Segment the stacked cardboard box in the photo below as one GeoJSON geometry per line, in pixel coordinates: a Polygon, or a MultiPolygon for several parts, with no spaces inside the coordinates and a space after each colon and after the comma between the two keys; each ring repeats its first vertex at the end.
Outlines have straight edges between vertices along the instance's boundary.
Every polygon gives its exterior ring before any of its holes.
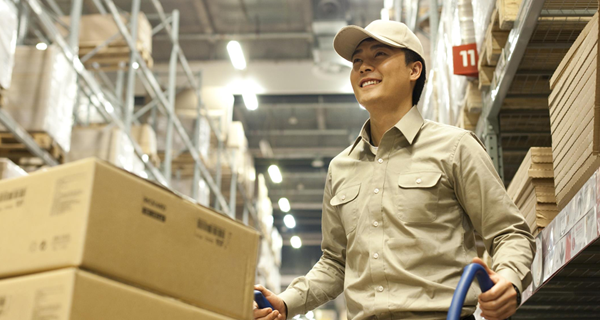
{"type": "Polygon", "coordinates": [[[231,318],[190,306],[178,301],[128,285],[76,268],[65,268],[36,274],[0,280],[0,318],[14,320],[46,319],[65,320],[162,320],[167,319],[190,320],[231,320],[231,318]]]}
{"type": "MultiPolygon", "coordinates": [[[[39,132],[45,132],[59,144],[63,151],[68,152],[70,148],[71,130],[73,120],[72,115],[77,90],[75,73],[59,48],[55,46],[49,46],[44,52],[30,46],[18,46],[16,50],[11,86],[7,91],[3,108],[15,121],[28,131],[39,132]]],[[[6,131],[1,125],[0,130],[6,131]]]]}
{"type": "Polygon", "coordinates": [[[134,289],[133,286],[155,293],[169,296],[226,317],[211,316],[197,319],[252,319],[253,286],[257,260],[259,233],[227,217],[183,199],[163,188],[97,159],[86,159],[19,178],[0,182],[1,205],[3,213],[0,217],[0,278],[15,277],[36,273],[40,275],[2,280],[0,284],[0,298],[5,312],[21,313],[19,320],[33,310],[50,313],[43,319],[93,319],[92,310],[101,310],[105,319],[187,319],[186,314],[199,314],[200,310],[184,311],[190,309],[168,299],[134,289]],[[56,317],[51,312],[63,312],[65,306],[72,316],[56,317]],[[90,275],[88,271],[113,280],[109,280],[90,275]],[[157,304],[146,312],[143,306],[157,304]],[[59,269],[64,270],[56,273],[41,273],[59,269]],[[149,316],[150,311],[157,312],[158,316],[149,316]],[[6,309],[7,303],[16,304],[6,309]],[[64,268],[77,268],[87,272],[70,269],[64,268]]]}
{"type": "Polygon", "coordinates": [[[526,219],[532,233],[536,235],[540,230],[548,225],[555,217],[559,212],[556,202],[551,148],[531,148],[524,159],[520,167],[508,188],[507,191],[513,201],[517,206],[526,219]]]}
{"type": "Polygon", "coordinates": [[[560,64],[551,79],[550,84],[552,91],[549,98],[552,138],[552,146],[557,204],[560,209],[564,208],[577,192],[600,165],[600,158],[597,153],[600,149],[600,101],[598,63],[598,36],[599,32],[598,13],[597,13],[581,33],[560,64]]]}
{"type": "MultiPolygon", "coordinates": [[[[10,87],[12,72],[14,61],[14,56],[16,47],[17,29],[18,23],[17,10],[11,1],[7,0],[0,0],[0,21],[0,99],[2,95],[1,91],[10,87]]],[[[0,106],[3,104],[0,100],[0,106]]]]}

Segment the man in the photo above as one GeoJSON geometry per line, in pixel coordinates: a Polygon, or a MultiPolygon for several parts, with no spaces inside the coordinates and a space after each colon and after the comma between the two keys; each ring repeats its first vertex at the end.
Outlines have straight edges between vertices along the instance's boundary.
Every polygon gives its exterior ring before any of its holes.
{"type": "Polygon", "coordinates": [[[364,29],[354,26],[348,26],[339,31],[334,40],[334,47],[338,54],[353,63],[350,78],[356,98],[371,114],[355,143],[334,158],[330,165],[324,195],[322,219],[323,256],[306,276],[295,279],[286,291],[278,296],[257,285],[276,310],[254,308],[254,319],[281,320],[312,310],[344,292],[346,300],[349,319],[445,319],[454,290],[465,266],[473,261],[486,267],[495,285],[491,290],[480,295],[477,286],[473,285],[466,299],[462,314],[463,319],[474,319],[472,315],[478,301],[484,318],[491,320],[505,319],[514,314],[523,288],[531,281],[530,266],[533,257],[534,243],[525,220],[507,194],[484,147],[472,133],[458,128],[424,120],[416,107],[425,82],[425,69],[422,46],[416,36],[402,23],[389,21],[375,21],[364,29]],[[476,255],[474,234],[475,230],[482,236],[487,250],[493,255],[493,272],[476,255]]]}

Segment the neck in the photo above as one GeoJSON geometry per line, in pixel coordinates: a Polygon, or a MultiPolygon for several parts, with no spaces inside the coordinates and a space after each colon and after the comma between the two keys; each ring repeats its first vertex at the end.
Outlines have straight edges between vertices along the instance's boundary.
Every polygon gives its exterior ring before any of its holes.
{"type": "MultiPolygon", "coordinates": [[[[405,116],[409,112],[412,106],[409,100],[409,103],[401,106],[392,110],[373,110],[373,112],[370,112],[370,129],[371,141],[374,146],[378,146],[384,134],[405,116]]],[[[376,109],[375,107],[370,109],[376,109]]]]}

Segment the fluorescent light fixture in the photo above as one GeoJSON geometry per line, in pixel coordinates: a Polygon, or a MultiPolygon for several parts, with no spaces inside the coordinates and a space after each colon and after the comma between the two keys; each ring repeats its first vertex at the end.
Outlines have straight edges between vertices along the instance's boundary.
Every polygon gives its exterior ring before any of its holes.
{"type": "Polygon", "coordinates": [[[389,21],[389,9],[383,8],[381,11],[381,20],[388,21],[389,21]]]}
{"type": "Polygon", "coordinates": [[[290,240],[291,246],[296,249],[298,249],[302,247],[302,243],[301,238],[297,236],[292,236],[290,240]]]}
{"type": "Polygon", "coordinates": [[[269,165],[268,172],[270,177],[274,184],[275,183],[281,183],[282,181],[282,175],[277,165],[271,165],[270,167],[269,165]]]}
{"type": "Polygon", "coordinates": [[[283,220],[284,222],[284,223],[288,229],[292,229],[295,228],[296,224],[295,218],[290,214],[286,214],[288,215],[285,215],[283,220]]]}
{"type": "Polygon", "coordinates": [[[255,93],[250,91],[245,91],[242,95],[243,100],[245,105],[247,109],[252,111],[257,109],[258,107],[258,102],[257,97],[255,93]]]}
{"type": "Polygon", "coordinates": [[[139,64],[137,62],[133,62],[132,64],[132,68],[136,70],[139,68],[139,64]]]}
{"type": "Polygon", "coordinates": [[[289,212],[291,208],[290,205],[290,203],[288,199],[284,197],[285,198],[281,198],[278,200],[279,208],[280,210],[284,212],[289,212]]]}
{"type": "Polygon", "coordinates": [[[240,43],[237,41],[230,41],[227,46],[227,50],[230,57],[231,62],[235,69],[242,70],[246,69],[246,61],[240,43]]]}
{"type": "Polygon", "coordinates": [[[384,7],[385,9],[389,9],[393,8],[394,4],[394,0],[384,0],[384,7]]]}
{"type": "Polygon", "coordinates": [[[48,45],[47,44],[43,42],[40,42],[36,44],[36,49],[42,51],[46,50],[48,47],[48,45]]]}

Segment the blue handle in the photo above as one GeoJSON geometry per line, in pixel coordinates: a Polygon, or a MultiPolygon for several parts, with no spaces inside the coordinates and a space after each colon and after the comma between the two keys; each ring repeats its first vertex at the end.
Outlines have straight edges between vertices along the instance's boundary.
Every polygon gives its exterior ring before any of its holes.
{"type": "Polygon", "coordinates": [[[492,288],[494,284],[489,277],[484,267],[480,264],[472,263],[465,268],[455,291],[453,297],[449,311],[448,310],[447,320],[459,320],[466,295],[475,276],[477,277],[481,291],[485,292],[492,288]]]}
{"type": "Polygon", "coordinates": [[[262,293],[261,291],[255,290],[254,291],[254,298],[258,306],[258,310],[259,309],[271,308],[271,310],[275,310],[268,300],[265,297],[262,293]]]}

